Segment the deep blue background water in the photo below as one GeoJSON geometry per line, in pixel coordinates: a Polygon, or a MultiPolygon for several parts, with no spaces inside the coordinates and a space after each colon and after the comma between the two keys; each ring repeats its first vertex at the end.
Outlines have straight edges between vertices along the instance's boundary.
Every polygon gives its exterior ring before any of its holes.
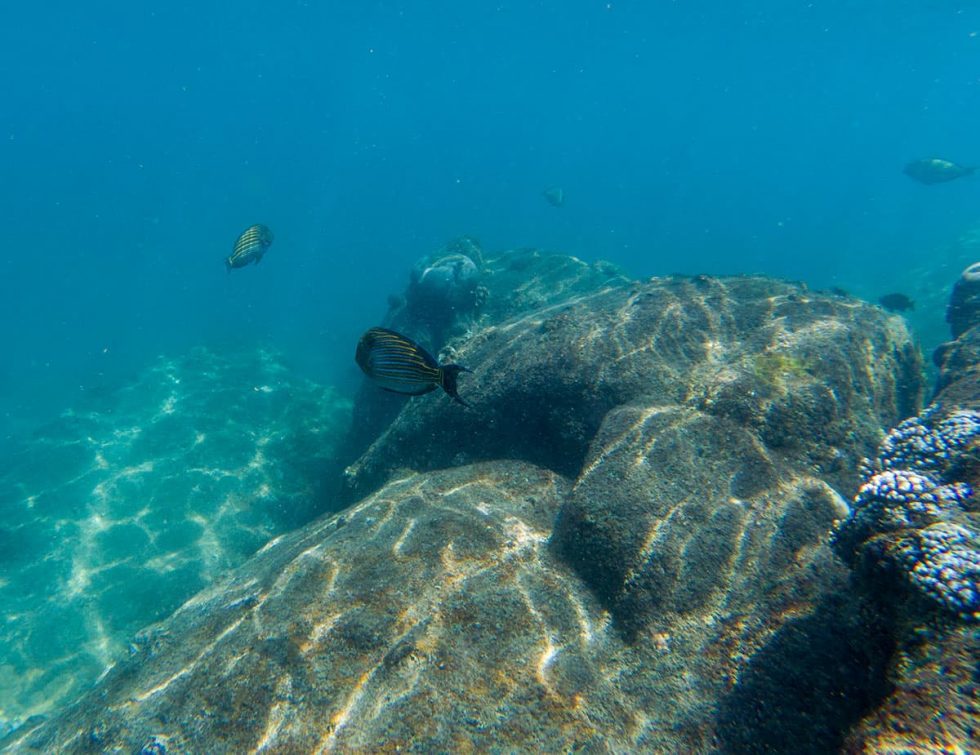
{"type": "Polygon", "coordinates": [[[86,391],[141,369],[153,355],[203,342],[258,341],[277,345],[318,378],[350,385],[356,377],[351,358],[358,333],[381,318],[388,292],[402,289],[412,261],[459,233],[474,234],[488,250],[530,245],[619,263],[635,274],[761,272],[847,288],[870,297],[915,284],[932,253],[980,219],[980,179],[924,188],[901,174],[904,162],[925,155],[980,162],[980,6],[975,2],[618,1],[476,2],[56,2],[5,6],[0,32],[0,208],[4,229],[0,260],[0,315],[4,351],[0,380],[4,425],[57,412],[86,391]],[[272,226],[277,239],[262,265],[226,275],[222,262],[240,230],[257,221],[272,226]],[[565,188],[568,205],[556,210],[539,193],[552,183],[565,188]]]}

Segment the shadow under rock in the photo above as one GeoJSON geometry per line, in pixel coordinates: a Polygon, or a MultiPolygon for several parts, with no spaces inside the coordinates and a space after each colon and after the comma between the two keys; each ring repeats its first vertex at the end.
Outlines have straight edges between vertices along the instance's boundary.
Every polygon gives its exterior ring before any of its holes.
{"type": "Polygon", "coordinates": [[[718,729],[723,753],[819,753],[838,752],[849,730],[890,692],[885,671],[896,646],[885,619],[869,604],[853,596],[830,596],[809,616],[786,623],[752,659],[734,688],[720,704],[718,729]]]}

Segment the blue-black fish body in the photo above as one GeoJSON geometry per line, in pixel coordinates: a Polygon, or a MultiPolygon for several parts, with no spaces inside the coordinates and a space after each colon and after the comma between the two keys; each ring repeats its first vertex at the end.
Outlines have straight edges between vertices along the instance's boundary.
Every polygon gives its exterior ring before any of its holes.
{"type": "Polygon", "coordinates": [[[551,186],[542,191],[542,195],[548,203],[555,207],[562,207],[565,201],[564,192],[561,187],[551,186]]]}
{"type": "Polygon", "coordinates": [[[973,174],[977,169],[972,166],[963,166],[944,159],[932,158],[912,161],[905,166],[903,172],[911,178],[921,183],[929,185],[947,182],[965,176],[973,174]]]}
{"type": "Polygon", "coordinates": [[[257,224],[249,227],[237,238],[232,254],[226,258],[225,263],[228,270],[243,267],[253,262],[258,265],[274,238],[270,229],[263,225],[257,224]]]}
{"type": "Polygon", "coordinates": [[[460,365],[452,364],[440,365],[437,360],[422,347],[407,337],[386,328],[372,328],[363,334],[356,349],[355,360],[364,373],[382,388],[389,391],[409,395],[422,395],[440,387],[457,402],[468,406],[457,393],[457,377],[459,373],[470,370],[460,365]]]}
{"type": "Polygon", "coordinates": [[[915,309],[915,304],[913,300],[905,294],[896,292],[887,294],[879,298],[878,302],[884,309],[894,312],[902,312],[915,309]]]}

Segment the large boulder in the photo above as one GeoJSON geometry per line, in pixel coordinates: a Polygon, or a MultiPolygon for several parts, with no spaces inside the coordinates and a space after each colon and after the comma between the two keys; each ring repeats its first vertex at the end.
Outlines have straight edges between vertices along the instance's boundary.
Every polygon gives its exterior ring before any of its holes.
{"type": "MultiPolygon", "coordinates": [[[[444,354],[474,370],[459,381],[468,409],[439,394],[399,400],[397,416],[346,470],[346,494],[353,508],[274,540],[229,577],[136,638],[132,654],[75,706],[10,735],[6,744],[20,750],[281,751],[416,749],[438,751],[506,750],[824,752],[839,749],[848,730],[884,698],[886,671],[897,637],[865,592],[849,589],[849,571],[827,543],[834,520],[848,517],[862,457],[873,452],[885,430],[921,408],[922,360],[901,319],[853,299],[812,293],[801,285],[760,278],[658,278],[634,284],[599,266],[527,252],[484,264],[485,314],[499,304],[499,319],[480,320],[444,354]],[[495,275],[511,293],[492,294],[495,275]]],[[[354,416],[380,418],[366,386],[354,416]]]]}
{"type": "Polygon", "coordinates": [[[752,432],[726,416],[718,417],[693,408],[637,402],[612,410],[604,422],[584,468],[564,504],[553,535],[554,548],[586,578],[630,635],[652,623],[654,632],[673,631],[696,616],[715,623],[737,614],[745,636],[770,631],[774,617],[817,600],[829,585],[811,572],[829,569],[832,558],[825,541],[835,520],[848,514],[848,503],[826,482],[811,474],[796,470],[766,448],[752,432]]]}
{"type": "MultiPolygon", "coordinates": [[[[519,318],[530,312],[556,306],[575,298],[593,293],[606,286],[627,284],[629,280],[616,266],[601,261],[591,264],[570,256],[544,253],[534,249],[509,250],[486,260],[475,240],[464,237],[455,240],[437,252],[422,259],[415,267],[405,296],[393,296],[381,324],[411,337],[435,355],[442,351],[445,359],[456,359],[455,351],[446,341],[464,340],[488,326],[519,318]],[[474,292],[479,294],[470,307],[461,309],[451,300],[442,302],[441,306],[430,297],[419,298],[417,281],[436,260],[457,259],[461,255],[473,260],[480,273],[474,292]]],[[[354,462],[390,424],[409,401],[405,396],[383,391],[366,380],[356,396],[353,421],[343,451],[347,462],[354,462]]],[[[353,501],[356,491],[346,490],[347,502],[353,501]]]]}
{"type": "Polygon", "coordinates": [[[24,752],[165,752],[245,752],[263,748],[283,752],[398,750],[437,751],[605,747],[604,734],[626,743],[633,707],[597,660],[595,647],[616,641],[605,634],[602,612],[584,586],[548,554],[546,542],[565,483],[552,473],[526,465],[503,463],[400,478],[350,510],[274,540],[232,576],[185,604],[168,620],[143,632],[134,642],[133,655],[114,668],[97,690],[52,721],[20,731],[5,744],[24,752]]]}
{"type": "MultiPolygon", "coordinates": [[[[629,285],[616,282],[479,331],[459,348],[455,358],[475,371],[462,379],[460,390],[473,409],[464,409],[443,396],[426,396],[408,403],[391,425],[346,473],[349,495],[368,493],[401,466],[422,471],[500,457],[523,459],[579,480],[565,504],[554,537],[555,548],[585,577],[629,632],[642,627],[683,594],[706,600],[696,579],[708,579],[726,595],[741,593],[722,576],[742,541],[742,528],[757,534],[759,521],[778,522],[786,514],[791,537],[769,532],[777,548],[811,548],[824,541],[834,519],[846,515],[847,503],[836,492],[856,489],[860,460],[873,450],[885,429],[917,410],[924,387],[921,358],[900,318],[854,300],[808,292],[803,286],[755,277],[719,278],[660,278],[629,285]]],[[[764,574],[779,582],[781,567],[764,574]]],[[[761,555],[748,547],[746,558],[761,555]]]]}
{"type": "MultiPolygon", "coordinates": [[[[829,610],[822,619],[807,593],[773,599],[769,627],[742,620],[749,600],[727,609],[689,611],[642,642],[627,644],[591,591],[547,546],[552,524],[568,483],[547,470],[516,462],[492,463],[400,477],[352,508],[276,539],[228,577],[183,605],[172,617],[139,633],[130,652],[87,696],[51,719],[29,723],[0,744],[16,752],[237,752],[398,751],[695,752],[728,742],[735,751],[746,751],[726,720],[751,721],[758,705],[783,715],[779,722],[797,724],[793,752],[826,752],[839,745],[844,726],[865,699],[854,689],[876,666],[843,642],[856,624],[829,610]],[[746,678],[754,695],[727,700],[746,678]],[[790,703],[802,697],[814,703],[801,715],[790,703]],[[765,643],[765,664],[753,658],[765,643]]],[[[838,563],[798,566],[812,580],[840,589],[846,576],[838,563]]]]}
{"type": "Polygon", "coordinates": [[[854,488],[859,460],[876,446],[883,429],[916,412],[924,386],[921,359],[902,320],[857,301],[810,293],[803,286],[756,277],[726,278],[657,278],[628,285],[618,282],[480,329],[458,347],[452,357],[474,371],[460,379],[460,392],[473,409],[467,410],[438,394],[409,401],[394,421],[347,471],[347,494],[352,500],[376,488],[398,467],[426,470],[500,457],[520,458],[574,477],[580,471],[601,423],[611,409],[641,398],[664,405],[687,406],[730,419],[752,431],[766,447],[844,489],[854,488]]]}

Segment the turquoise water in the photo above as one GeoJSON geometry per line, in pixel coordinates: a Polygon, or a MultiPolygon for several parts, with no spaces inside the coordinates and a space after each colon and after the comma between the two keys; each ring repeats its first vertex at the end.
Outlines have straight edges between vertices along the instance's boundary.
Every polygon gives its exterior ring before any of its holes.
{"type": "Polygon", "coordinates": [[[0,322],[4,323],[3,416],[22,421],[63,408],[104,380],[132,374],[161,352],[208,342],[271,340],[331,383],[356,379],[348,354],[352,338],[382,315],[385,295],[402,288],[411,262],[461,232],[478,236],[488,250],[531,245],[621,264],[635,274],[764,272],[871,295],[947,285],[954,270],[932,276],[930,255],[976,223],[976,181],[923,187],[900,173],[905,161],[930,155],[975,162],[980,10],[973,3],[941,2],[662,3],[606,2],[459,3],[101,3],[10,7],[0,33],[0,71],[6,96],[2,126],[4,237],[0,322]],[[227,277],[221,265],[241,229],[258,221],[273,227],[278,239],[262,267],[227,277]],[[560,211],[541,200],[541,190],[562,185],[568,200],[560,211]]]}
{"type": "Polygon", "coordinates": [[[413,262],[461,233],[477,236],[486,251],[530,246],[617,264],[633,275],[759,273],[802,280],[814,288],[839,287],[868,300],[899,290],[917,301],[907,317],[927,349],[946,338],[942,310],[957,272],[980,255],[980,178],[924,187],[902,174],[904,163],[923,156],[978,163],[980,8],[967,2],[704,2],[57,3],[9,7],[0,28],[2,199],[0,434],[9,461],[0,482],[0,591],[7,591],[0,637],[0,726],[48,709],[91,681],[125,648],[125,637],[166,613],[278,533],[330,507],[325,493],[308,488],[332,473],[330,451],[344,432],[360,377],[352,358],[358,334],[381,320],[390,293],[403,291],[413,262]],[[223,263],[241,230],[256,222],[270,225],[277,238],[261,264],[226,273],[223,263]],[[273,444],[261,460],[238,442],[245,426],[273,444]],[[551,206],[540,193],[553,185],[564,189],[564,206],[551,206]],[[288,477],[262,478],[266,463],[288,477]]]}

